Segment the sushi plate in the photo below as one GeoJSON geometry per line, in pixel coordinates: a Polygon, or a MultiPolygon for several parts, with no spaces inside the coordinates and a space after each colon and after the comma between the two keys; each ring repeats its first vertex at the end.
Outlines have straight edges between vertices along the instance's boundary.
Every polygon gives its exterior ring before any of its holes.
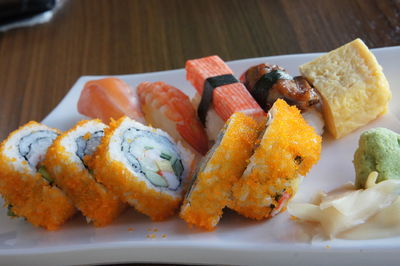
{"type": "MultiPolygon", "coordinates": [[[[109,226],[102,228],[95,228],[78,215],[56,232],[50,232],[32,226],[21,219],[9,219],[4,209],[0,213],[0,265],[32,264],[48,265],[55,264],[82,264],[138,262],[152,262],[202,264],[262,265],[352,265],[356,264],[375,265],[383,261],[387,265],[397,265],[400,246],[400,237],[359,241],[347,240],[311,241],[306,231],[285,212],[267,221],[252,221],[226,210],[218,228],[212,232],[205,232],[188,226],[176,216],[164,222],[152,222],[146,217],[130,209],[109,226]]],[[[389,81],[393,92],[393,98],[390,104],[390,110],[387,114],[357,131],[339,140],[333,140],[324,135],[321,159],[304,180],[294,201],[305,201],[321,190],[328,191],[346,182],[355,180],[352,159],[361,132],[369,128],[381,126],[400,132],[400,80],[398,64],[400,60],[400,47],[387,47],[373,50],[389,81]]],[[[80,92],[85,82],[100,76],[84,76],[79,79],[60,103],[43,121],[44,124],[64,130],[68,129],[78,121],[84,117],[78,114],[76,107],[80,92]]],[[[250,66],[263,62],[278,64],[286,68],[292,74],[298,74],[298,66],[315,58],[320,54],[298,54],[232,61],[228,63],[238,76],[250,66]]],[[[190,96],[195,92],[185,78],[184,69],[152,73],[117,76],[134,87],[140,82],[161,80],[181,89],[190,96]]]]}

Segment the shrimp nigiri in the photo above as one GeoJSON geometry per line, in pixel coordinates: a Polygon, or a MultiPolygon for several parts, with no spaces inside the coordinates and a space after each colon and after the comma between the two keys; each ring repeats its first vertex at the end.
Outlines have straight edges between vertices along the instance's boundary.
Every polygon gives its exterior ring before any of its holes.
{"type": "Polygon", "coordinates": [[[145,123],[145,121],[138,102],[137,97],[133,89],[128,84],[121,80],[116,78],[104,78],[97,80],[93,80],[86,83],[81,93],[78,103],[78,109],[79,113],[92,118],[99,118],[105,123],[109,122],[111,118],[118,119],[125,115],[141,123],[145,123]]]}
{"type": "Polygon", "coordinates": [[[169,133],[175,140],[183,140],[192,146],[195,150],[204,155],[208,150],[208,138],[202,125],[198,119],[197,119],[195,110],[190,101],[189,97],[176,88],[163,82],[143,82],[138,85],[137,90],[142,110],[147,121],[151,125],[162,129],[169,133]]]}

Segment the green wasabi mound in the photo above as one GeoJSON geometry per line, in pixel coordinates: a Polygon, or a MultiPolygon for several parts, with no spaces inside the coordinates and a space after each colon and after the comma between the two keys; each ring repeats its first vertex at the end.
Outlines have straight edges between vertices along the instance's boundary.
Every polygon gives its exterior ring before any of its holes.
{"type": "Polygon", "coordinates": [[[377,182],[379,182],[390,179],[400,179],[400,135],[386,128],[375,128],[363,132],[359,140],[359,146],[354,155],[354,164],[356,175],[356,179],[355,183],[357,188],[364,188],[369,174],[373,171],[377,171],[379,175],[378,176],[377,182]]]}

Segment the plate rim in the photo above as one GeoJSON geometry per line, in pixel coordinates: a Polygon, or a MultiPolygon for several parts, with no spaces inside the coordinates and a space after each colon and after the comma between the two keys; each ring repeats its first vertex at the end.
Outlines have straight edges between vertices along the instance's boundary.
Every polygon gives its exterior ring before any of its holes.
{"type": "MultiPolygon", "coordinates": [[[[371,254],[375,251],[383,252],[386,254],[395,255],[399,252],[397,248],[382,245],[378,247],[374,246],[335,247],[331,248],[327,248],[322,245],[313,246],[309,245],[305,246],[294,243],[290,243],[292,246],[290,250],[282,251],[282,247],[286,247],[288,243],[277,243],[271,250],[271,245],[266,248],[260,248],[260,244],[254,245],[249,245],[239,248],[235,246],[221,247],[219,243],[214,246],[208,247],[200,245],[195,245],[199,240],[193,241],[194,245],[187,246],[187,241],[180,241],[169,243],[167,239],[165,243],[157,242],[157,248],[164,250],[176,249],[191,250],[201,248],[196,253],[203,254],[214,251],[236,254],[237,263],[241,264],[245,261],[236,253],[247,254],[252,254],[261,260],[266,253],[282,253],[279,258],[284,260],[286,255],[316,255],[320,260],[333,254],[347,254],[350,252],[353,254],[366,253],[371,254]]],[[[143,241],[120,241],[109,243],[74,244],[66,249],[62,246],[58,246],[47,248],[18,248],[0,249],[0,257],[6,261],[11,261],[16,255],[21,256],[18,260],[20,262],[28,262],[32,259],[42,262],[45,262],[39,258],[42,256],[55,257],[63,255],[73,256],[82,252],[111,252],[117,254],[119,250],[131,251],[130,249],[137,249],[137,251],[129,254],[137,253],[136,255],[140,254],[140,250],[145,249],[154,248],[154,242],[147,242],[145,238],[143,241]]],[[[79,77],[63,98],[41,122],[45,123],[67,99],[76,85],[84,79],[107,77],[117,76],[120,77],[134,77],[148,75],[168,74],[178,72],[182,72],[183,68],[179,69],[167,70],[143,73],[112,75],[91,75],[79,77]]],[[[245,63],[254,60],[277,60],[289,57],[293,58],[302,57],[315,57],[324,53],[319,52],[317,53],[300,53],[240,59],[226,62],[229,65],[245,63]]],[[[375,53],[398,51],[400,52],[400,46],[391,46],[371,49],[375,53]]],[[[174,260],[168,260],[164,261],[148,259],[143,261],[148,262],[190,263],[190,261],[179,260],[178,257],[174,260]]],[[[87,255],[79,260],[85,263],[93,263],[89,260],[91,255],[87,255]]],[[[103,255],[101,263],[121,262],[119,261],[107,260],[103,255]]],[[[220,261],[214,263],[224,263],[220,261]]],[[[134,260],[134,262],[143,262],[139,261],[134,260]]],[[[315,260],[309,260],[310,263],[315,260]]]]}

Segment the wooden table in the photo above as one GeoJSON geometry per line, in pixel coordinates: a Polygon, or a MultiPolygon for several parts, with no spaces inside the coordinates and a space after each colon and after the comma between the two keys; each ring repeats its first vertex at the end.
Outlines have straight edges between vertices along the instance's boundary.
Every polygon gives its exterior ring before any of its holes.
{"type": "Polygon", "coordinates": [[[182,68],[186,60],[213,54],[217,54],[226,60],[296,53],[328,51],[359,37],[371,48],[400,45],[400,0],[384,1],[361,0],[357,1],[343,0],[293,0],[271,1],[240,0],[236,1],[224,0],[201,0],[196,1],[180,0],[148,0],[138,1],[116,0],[72,0],[66,2],[49,23],[28,28],[22,28],[0,33],[0,140],[6,137],[8,133],[29,120],[42,120],[64,96],[76,80],[83,75],[104,75],[146,72],[182,68]]]}
{"type": "Polygon", "coordinates": [[[115,0],[73,0],[67,2],[49,23],[28,28],[16,29],[0,34],[0,139],[4,138],[18,126],[30,120],[42,120],[64,96],[80,75],[137,73],[182,68],[186,60],[213,54],[217,54],[226,60],[294,53],[328,51],[360,36],[370,48],[396,45],[400,45],[400,1],[357,1],[341,0],[299,1],[295,0],[277,1],[260,1],[200,0],[196,1],[150,0],[137,1],[115,0]]]}

